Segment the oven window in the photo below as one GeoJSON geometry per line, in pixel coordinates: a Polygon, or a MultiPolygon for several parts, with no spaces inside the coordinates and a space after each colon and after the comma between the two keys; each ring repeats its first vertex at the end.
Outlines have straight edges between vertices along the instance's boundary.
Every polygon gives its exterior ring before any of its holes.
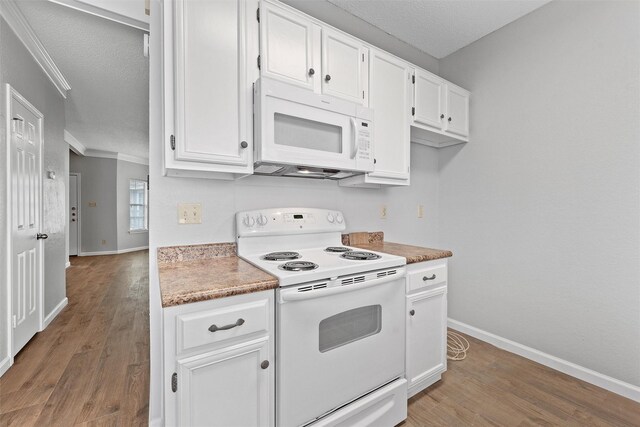
{"type": "Polygon", "coordinates": [[[382,310],[381,305],[371,305],[348,310],[322,320],[319,325],[319,351],[323,353],[342,346],[362,339],[380,332],[382,324],[382,310]]]}
{"type": "Polygon", "coordinates": [[[274,118],[274,138],[275,144],[334,153],[342,153],[342,128],[339,126],[323,123],[279,113],[275,113],[274,118]]]}

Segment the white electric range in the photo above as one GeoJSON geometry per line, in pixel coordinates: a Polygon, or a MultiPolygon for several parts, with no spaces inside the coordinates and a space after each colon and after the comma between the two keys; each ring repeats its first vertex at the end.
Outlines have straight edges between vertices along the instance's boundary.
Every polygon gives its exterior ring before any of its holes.
{"type": "Polygon", "coordinates": [[[276,426],[314,426],[371,424],[392,426],[406,418],[406,381],[404,377],[405,327],[404,267],[406,260],[400,257],[341,245],[341,233],[347,228],[342,212],[313,208],[283,208],[240,212],[236,214],[238,256],[278,278],[280,287],[276,291],[276,426]]]}

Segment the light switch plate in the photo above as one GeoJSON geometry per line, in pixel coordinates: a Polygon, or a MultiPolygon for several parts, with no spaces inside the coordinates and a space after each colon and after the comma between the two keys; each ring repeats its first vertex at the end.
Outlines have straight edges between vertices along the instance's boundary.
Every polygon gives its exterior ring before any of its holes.
{"type": "Polygon", "coordinates": [[[386,205],[382,205],[380,209],[380,218],[382,219],[386,219],[387,217],[387,207],[386,205]]]}
{"type": "Polygon", "coordinates": [[[178,224],[202,224],[201,210],[202,212],[201,203],[179,203],[178,206],[178,224]]]}

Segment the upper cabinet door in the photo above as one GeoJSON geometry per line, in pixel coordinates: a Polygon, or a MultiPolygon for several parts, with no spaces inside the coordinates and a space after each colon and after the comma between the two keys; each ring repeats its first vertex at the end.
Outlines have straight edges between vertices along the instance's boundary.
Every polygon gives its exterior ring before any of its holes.
{"type": "Polygon", "coordinates": [[[370,49],[370,78],[369,105],[374,111],[374,134],[375,170],[368,175],[375,177],[398,179],[409,179],[410,137],[410,124],[409,119],[412,102],[411,71],[407,64],[395,57],[378,50],[370,49]]]}
{"type": "Polygon", "coordinates": [[[250,110],[251,106],[246,95],[246,3],[233,0],[222,0],[211,2],[178,0],[174,3],[174,31],[175,137],[171,142],[174,160],[213,165],[226,165],[226,172],[251,173],[252,161],[250,110]]]}
{"type": "Polygon", "coordinates": [[[469,133],[469,92],[456,86],[447,83],[447,104],[446,131],[463,137],[468,137],[469,133]]]}
{"type": "Polygon", "coordinates": [[[443,80],[436,76],[421,69],[417,69],[415,75],[414,100],[415,111],[413,118],[414,123],[418,123],[435,128],[439,130],[444,126],[444,116],[445,112],[444,103],[444,84],[443,80]]]}
{"type": "Polygon", "coordinates": [[[260,24],[261,30],[260,55],[261,71],[262,75],[309,88],[316,91],[320,91],[320,27],[303,17],[266,2],[262,2],[260,10],[260,24]]]}
{"type": "Polygon", "coordinates": [[[359,40],[329,29],[322,29],[322,93],[331,95],[361,104],[367,105],[366,89],[368,80],[368,51],[359,40]]]}

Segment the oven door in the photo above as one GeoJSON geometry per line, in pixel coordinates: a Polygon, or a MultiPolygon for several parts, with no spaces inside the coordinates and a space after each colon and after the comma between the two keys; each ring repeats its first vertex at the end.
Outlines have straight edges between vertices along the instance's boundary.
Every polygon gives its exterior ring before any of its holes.
{"type": "Polygon", "coordinates": [[[332,412],[340,407],[404,374],[405,334],[404,310],[405,306],[404,289],[404,276],[400,274],[389,277],[378,278],[374,275],[366,274],[372,279],[346,285],[340,285],[346,278],[340,278],[324,287],[325,283],[308,284],[278,290],[277,379],[277,425],[290,427],[307,424],[332,412]]]}

